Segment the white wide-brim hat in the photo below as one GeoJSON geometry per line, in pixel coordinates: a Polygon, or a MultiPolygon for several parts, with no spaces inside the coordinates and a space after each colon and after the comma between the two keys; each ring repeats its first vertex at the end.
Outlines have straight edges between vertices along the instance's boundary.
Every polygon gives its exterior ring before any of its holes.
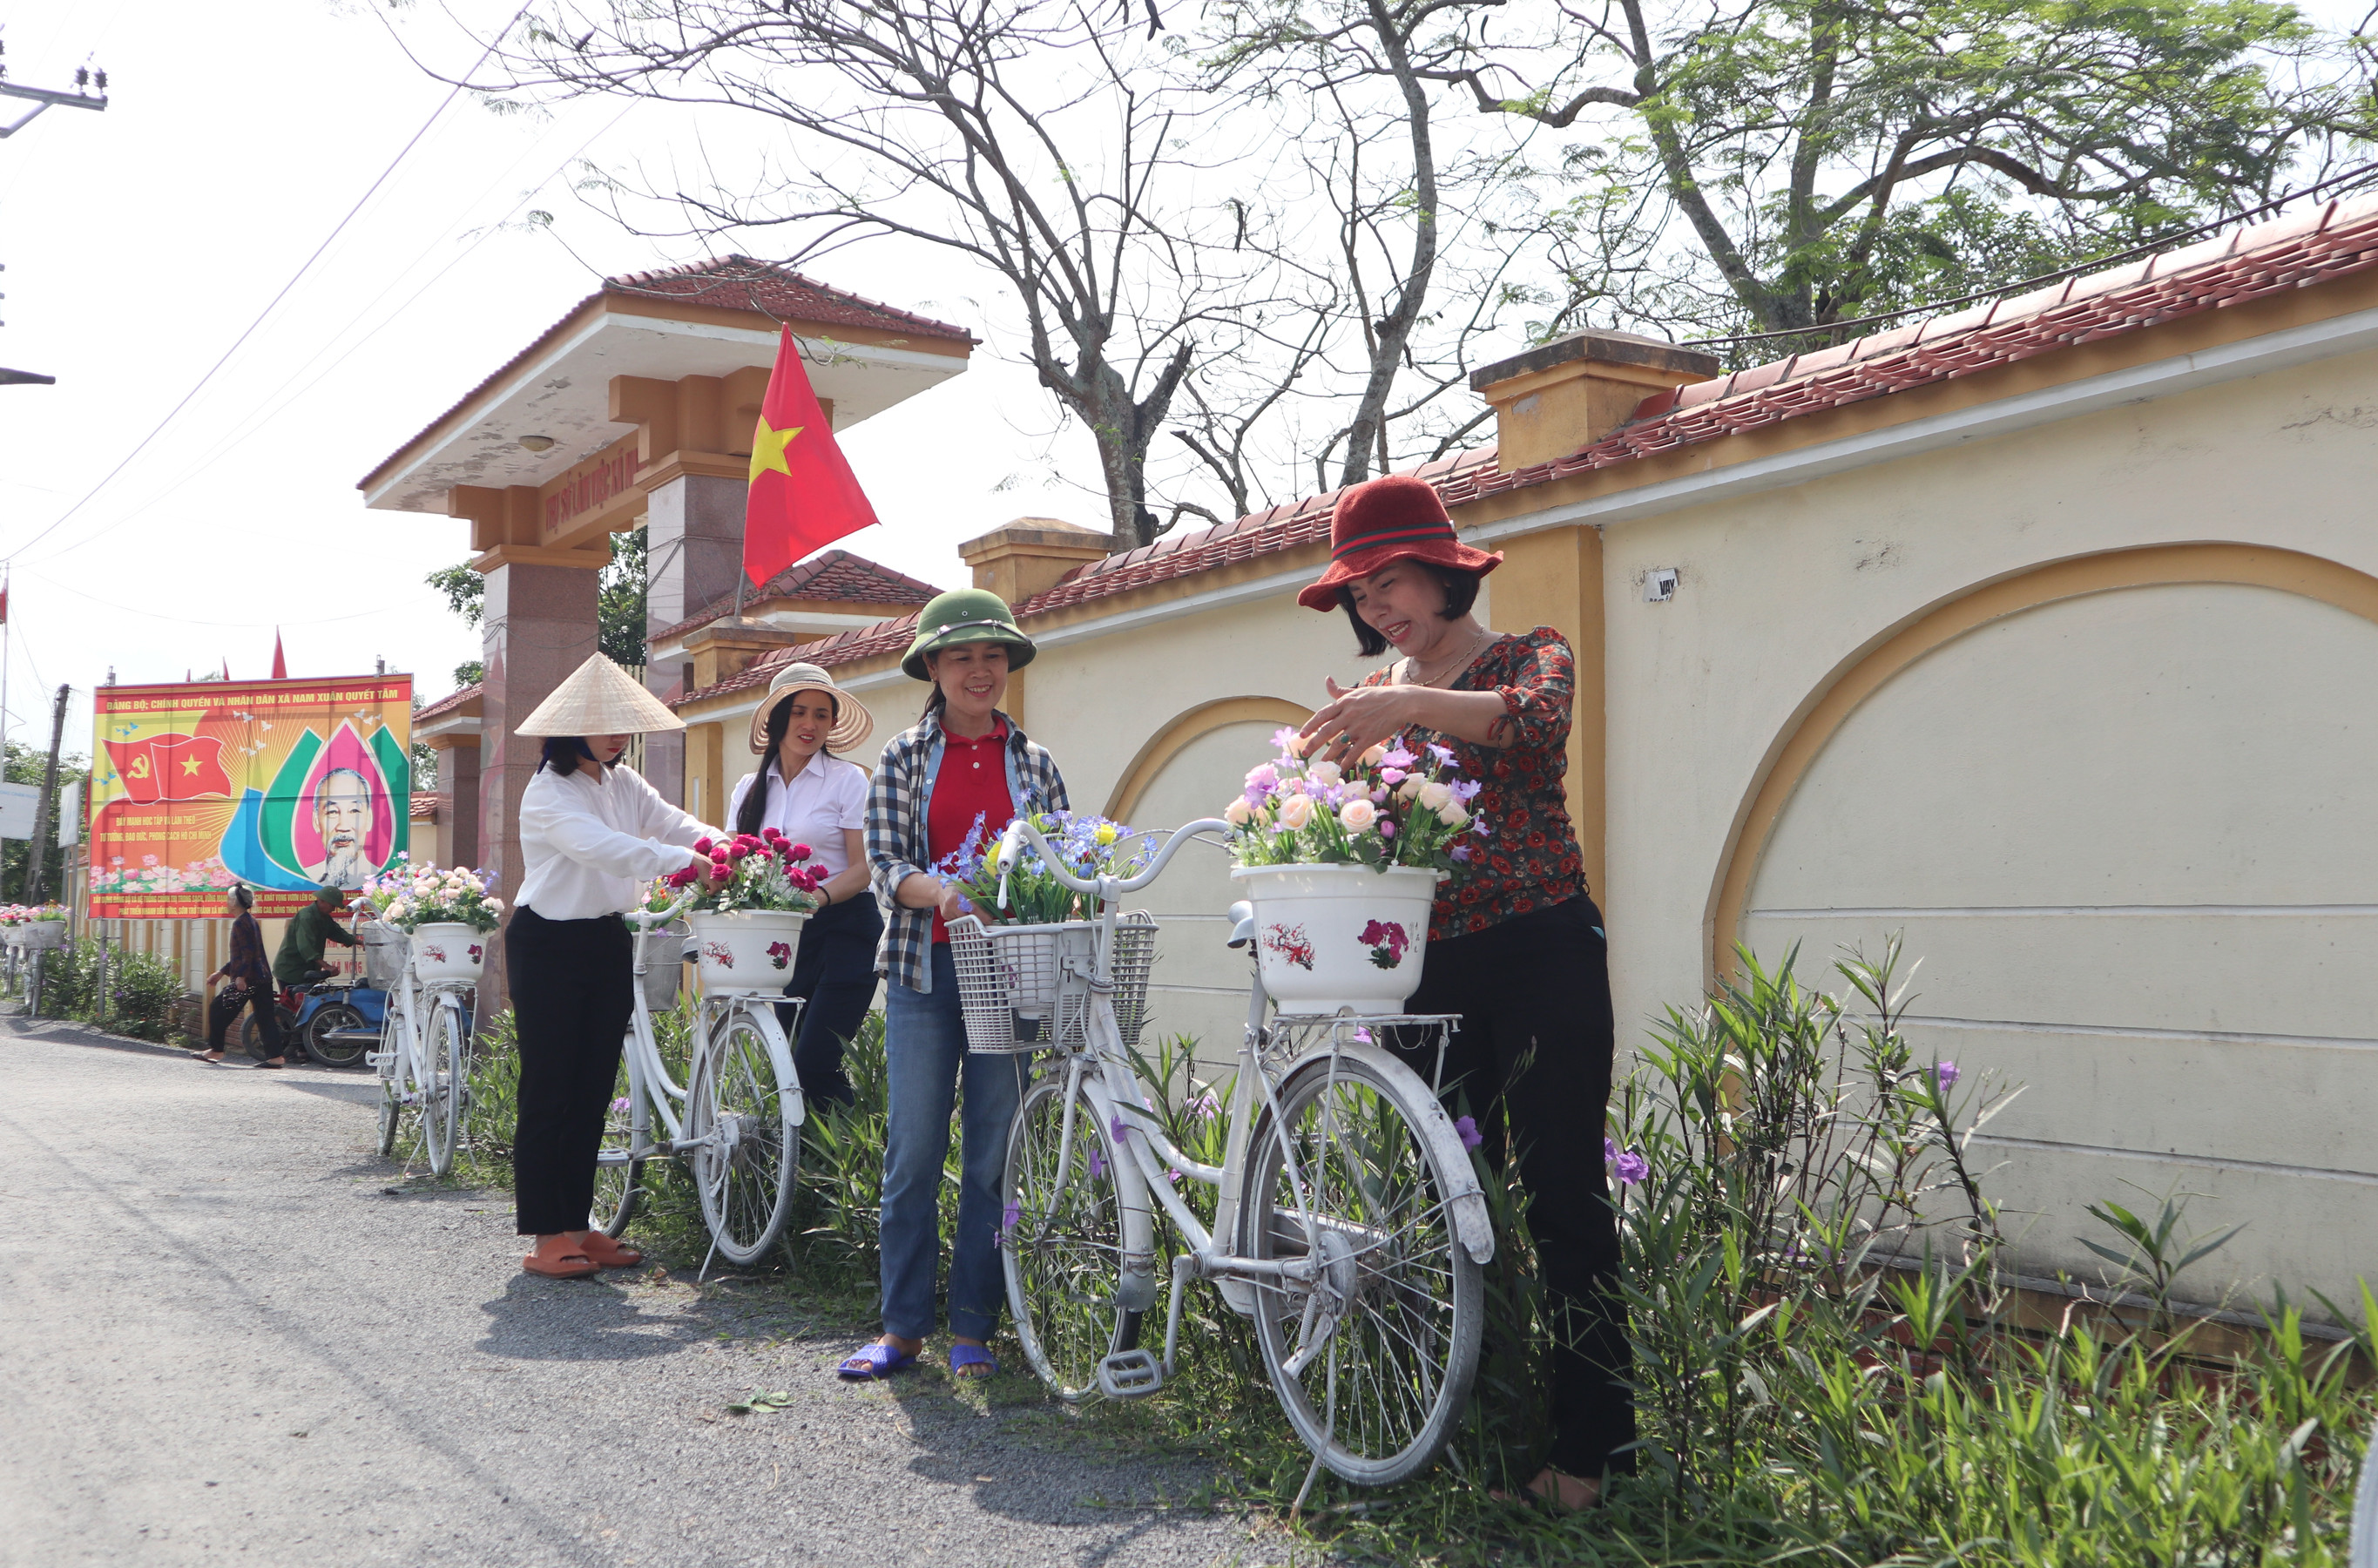
{"type": "Polygon", "coordinates": [[[771,681],[767,694],[751,716],[749,744],[753,754],[766,754],[766,721],[778,706],[800,691],[816,691],[827,694],[836,706],[836,720],[825,739],[825,748],[840,754],[857,747],[871,734],[874,723],[871,712],[859,701],[836,686],[828,671],[811,663],[792,663],[776,672],[771,681]]]}
{"type": "Polygon", "coordinates": [[[608,657],[598,651],[568,677],[514,731],[525,737],[585,736],[679,730],[685,723],[608,657]]]}

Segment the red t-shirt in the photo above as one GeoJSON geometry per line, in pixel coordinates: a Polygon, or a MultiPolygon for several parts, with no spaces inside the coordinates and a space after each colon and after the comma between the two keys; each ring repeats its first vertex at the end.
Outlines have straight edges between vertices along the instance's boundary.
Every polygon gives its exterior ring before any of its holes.
{"type": "MultiPolygon", "coordinates": [[[[1006,776],[1005,751],[1009,733],[1003,721],[995,718],[991,732],[970,741],[943,730],[943,752],[928,805],[928,850],[936,865],[962,846],[979,815],[982,818],[986,847],[994,843],[1015,815],[1006,776]]],[[[937,912],[932,923],[932,941],[943,944],[948,940],[945,923],[937,912]]]]}

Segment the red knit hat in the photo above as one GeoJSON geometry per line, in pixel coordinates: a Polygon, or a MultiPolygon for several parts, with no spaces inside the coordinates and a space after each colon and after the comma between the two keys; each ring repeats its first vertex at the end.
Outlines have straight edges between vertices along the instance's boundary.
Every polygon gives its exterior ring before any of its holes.
{"type": "Polygon", "coordinates": [[[1333,515],[1331,562],[1322,576],[1298,595],[1300,604],[1323,612],[1338,608],[1339,586],[1408,559],[1483,575],[1503,562],[1503,554],[1481,550],[1460,543],[1435,488],[1413,475],[1397,473],[1350,487],[1339,494],[1333,515]]]}

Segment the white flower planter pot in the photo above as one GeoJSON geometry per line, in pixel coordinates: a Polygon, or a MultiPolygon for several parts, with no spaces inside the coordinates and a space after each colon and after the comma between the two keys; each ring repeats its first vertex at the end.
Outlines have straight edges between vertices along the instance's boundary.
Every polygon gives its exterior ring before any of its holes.
{"type": "Polygon", "coordinates": [[[697,946],[698,972],[704,991],[710,995],[780,995],[788,980],[808,912],[742,911],[727,913],[695,912],[687,917],[697,946]]]}
{"type": "Polygon", "coordinates": [[[30,949],[51,949],[63,947],[67,928],[63,921],[35,921],[6,929],[6,944],[30,949]]]}
{"type": "Polygon", "coordinates": [[[440,982],[476,984],[482,974],[486,947],[493,936],[462,923],[436,923],[420,925],[412,935],[411,952],[414,978],[424,985],[440,982]]]}
{"type": "Polygon", "coordinates": [[[1327,1015],[1349,1008],[1359,1014],[1395,1013],[1419,984],[1437,873],[1434,869],[1398,867],[1382,872],[1360,865],[1301,864],[1233,868],[1231,877],[1241,885],[1254,908],[1259,973],[1281,1014],[1327,1015]]]}

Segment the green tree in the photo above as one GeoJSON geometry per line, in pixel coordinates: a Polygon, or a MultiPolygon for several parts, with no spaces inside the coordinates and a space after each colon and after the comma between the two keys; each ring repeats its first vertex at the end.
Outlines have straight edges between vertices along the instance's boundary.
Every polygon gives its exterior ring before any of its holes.
{"type": "MultiPolygon", "coordinates": [[[[81,754],[61,754],[57,793],[51,802],[52,846],[47,856],[46,886],[54,894],[62,887],[62,852],[54,843],[55,826],[75,786],[88,779],[88,759],[81,754]]],[[[5,759],[0,759],[0,775],[6,782],[39,787],[43,780],[47,759],[47,749],[11,739],[6,742],[5,759]]],[[[24,900],[31,849],[29,840],[12,839],[0,840],[0,897],[9,901],[24,900]]]]}
{"type": "MultiPolygon", "coordinates": [[[[601,571],[597,587],[598,648],[606,655],[624,666],[642,667],[646,657],[646,536],[642,528],[610,536],[610,561],[601,571]]],[[[483,617],[485,580],[467,561],[433,572],[424,579],[470,627],[478,627],[483,617]]],[[[457,666],[452,673],[457,688],[475,683],[484,678],[484,663],[474,659],[457,666]]]]}
{"type": "Polygon", "coordinates": [[[1438,78],[1467,90],[1480,109],[1595,136],[1567,145],[1554,175],[1562,198],[1551,223],[1567,248],[1566,317],[1603,310],[1662,325],[1773,332],[1822,328],[1865,315],[1982,288],[2129,247],[2267,199],[2283,183],[2370,134],[2372,120],[2347,44],[2311,27],[2292,6],[2251,0],[1767,0],[1756,5],[1619,0],[1562,9],[1531,34],[1492,0],[1454,0],[1469,58],[1438,78]]]}

